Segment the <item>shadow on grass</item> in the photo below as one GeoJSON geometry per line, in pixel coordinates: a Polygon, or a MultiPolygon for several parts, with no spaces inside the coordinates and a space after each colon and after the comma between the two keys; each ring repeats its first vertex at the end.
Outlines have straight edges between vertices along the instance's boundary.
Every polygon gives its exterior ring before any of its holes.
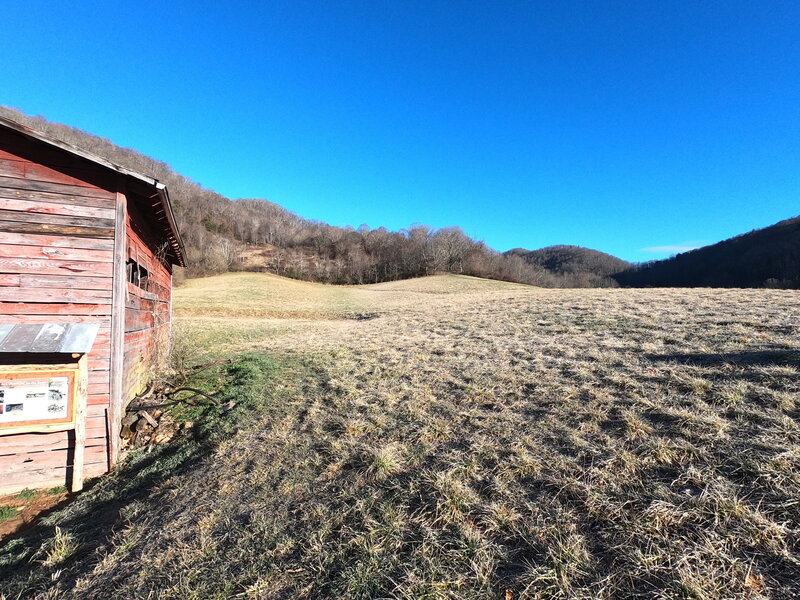
{"type": "Polygon", "coordinates": [[[54,534],[54,527],[58,527],[80,543],[79,550],[58,565],[68,579],[60,578],[62,586],[67,588],[79,577],[92,569],[94,561],[85,559],[110,540],[114,532],[125,521],[122,515],[124,508],[135,502],[148,498],[157,487],[171,477],[185,473],[208,450],[199,443],[192,452],[184,452],[193,442],[182,441],[179,447],[166,447],[158,450],[133,464],[127,463],[112,474],[99,481],[74,500],[42,517],[33,526],[6,539],[0,551],[0,581],[20,581],[25,573],[31,574],[40,567],[54,534]],[[174,467],[175,460],[180,454],[179,467],[174,467]]]}
{"type": "Polygon", "coordinates": [[[735,353],[696,353],[650,354],[646,355],[647,359],[656,362],[674,362],[698,366],[736,365],[743,366],[800,366],[800,351],[788,349],[774,349],[735,353]]]}
{"type": "Polygon", "coordinates": [[[209,406],[204,417],[184,436],[165,446],[156,447],[149,453],[142,449],[133,453],[112,473],[97,480],[85,491],[39,518],[33,525],[5,539],[0,546],[0,597],[29,597],[48,588],[56,577],[61,591],[70,590],[78,579],[91,573],[101,556],[103,547],[111,545],[114,534],[130,524],[125,510],[136,504],[143,504],[146,511],[159,511],[167,501],[161,488],[169,479],[184,477],[205,468],[205,459],[223,441],[234,434],[246,413],[258,407],[258,400],[265,398],[266,376],[274,366],[266,357],[246,356],[242,361],[225,368],[226,386],[218,395],[220,405],[232,399],[239,403],[238,409],[225,414],[216,406],[209,406]],[[67,533],[76,544],[74,553],[64,553],[60,560],[47,560],[57,549],[56,527],[67,533]]]}

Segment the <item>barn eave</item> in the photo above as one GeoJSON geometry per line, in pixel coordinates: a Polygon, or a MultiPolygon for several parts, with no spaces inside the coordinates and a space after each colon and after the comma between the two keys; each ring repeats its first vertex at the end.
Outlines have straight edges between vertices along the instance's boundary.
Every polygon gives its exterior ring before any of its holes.
{"type": "Polygon", "coordinates": [[[148,187],[155,190],[153,197],[158,197],[158,202],[154,203],[152,208],[159,207],[163,214],[158,214],[152,209],[151,214],[156,222],[161,226],[164,234],[169,243],[174,264],[186,267],[185,249],[177,227],[170,199],[165,185],[156,179],[110,161],[69,143],[46,135],[29,127],[6,118],[0,116],[0,126],[10,129],[29,138],[70,153],[89,161],[106,169],[117,173],[134,182],[139,186],[143,184],[148,187]]]}

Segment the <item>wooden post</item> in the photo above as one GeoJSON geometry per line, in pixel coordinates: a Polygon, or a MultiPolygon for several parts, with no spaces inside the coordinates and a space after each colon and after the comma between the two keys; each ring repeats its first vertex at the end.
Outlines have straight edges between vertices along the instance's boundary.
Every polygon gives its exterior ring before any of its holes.
{"type": "Polygon", "coordinates": [[[75,441],[71,487],[71,492],[77,492],[83,490],[84,478],[84,459],[86,435],[86,422],[88,399],[88,378],[87,355],[83,353],[78,362],[78,375],[77,396],[75,399],[75,408],[76,412],[75,425],[75,441]]]}
{"type": "Polygon", "coordinates": [[[127,285],[126,266],[126,241],[127,199],[125,194],[121,191],[116,193],[116,220],[115,224],[112,308],[110,383],[110,399],[108,413],[108,434],[109,468],[113,468],[118,460],[123,398],[125,319],[127,285]]]}

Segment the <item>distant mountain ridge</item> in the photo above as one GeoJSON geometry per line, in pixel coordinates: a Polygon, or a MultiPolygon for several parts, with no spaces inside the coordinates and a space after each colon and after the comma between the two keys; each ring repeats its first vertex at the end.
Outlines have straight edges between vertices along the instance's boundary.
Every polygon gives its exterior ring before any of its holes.
{"type": "Polygon", "coordinates": [[[391,281],[447,272],[548,287],[580,285],[569,276],[557,276],[518,257],[504,255],[469,237],[458,227],[435,228],[416,224],[404,230],[392,232],[382,227],[376,229],[333,226],[299,216],[274,203],[260,199],[229,199],[175,172],[165,163],[148,157],[134,150],[117,146],[107,139],[39,117],[28,116],[12,108],[0,106],[0,115],[91,152],[116,164],[150,175],[166,185],[172,199],[178,226],[186,247],[190,277],[242,269],[266,271],[299,279],[337,284],[358,284],[391,281]]]}
{"type": "Polygon", "coordinates": [[[800,288],[800,216],[781,221],[771,226],[753,231],[663,260],[640,264],[631,269],[613,275],[620,285],[635,287],[751,287],[800,288]]]}
{"type": "Polygon", "coordinates": [[[538,266],[558,275],[570,275],[577,276],[583,279],[586,285],[607,287],[614,284],[613,275],[632,268],[632,264],[609,254],[589,248],[572,245],[554,245],[535,250],[529,250],[518,248],[507,251],[505,255],[518,256],[530,264],[538,266]]]}
{"type": "Polygon", "coordinates": [[[376,283],[448,272],[548,287],[674,286],[777,287],[800,288],[800,217],[665,260],[634,265],[606,253],[578,246],[562,245],[530,250],[516,248],[502,254],[469,237],[458,227],[433,228],[418,224],[394,233],[384,228],[338,227],[301,217],[274,203],[260,199],[231,200],[175,172],[167,164],[78,129],[0,106],[0,114],[126,167],[153,176],[168,187],[187,252],[190,275],[202,275],[234,270],[260,270],[305,280],[342,284],[376,283]]]}

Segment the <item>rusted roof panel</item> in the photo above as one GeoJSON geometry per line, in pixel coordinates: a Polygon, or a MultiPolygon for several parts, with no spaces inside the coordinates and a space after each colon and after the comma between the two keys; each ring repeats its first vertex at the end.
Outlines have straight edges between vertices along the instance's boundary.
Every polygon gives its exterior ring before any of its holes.
{"type": "Polygon", "coordinates": [[[91,348],[99,329],[99,323],[47,323],[43,324],[28,324],[0,325],[0,353],[87,353],[91,348]]]}

